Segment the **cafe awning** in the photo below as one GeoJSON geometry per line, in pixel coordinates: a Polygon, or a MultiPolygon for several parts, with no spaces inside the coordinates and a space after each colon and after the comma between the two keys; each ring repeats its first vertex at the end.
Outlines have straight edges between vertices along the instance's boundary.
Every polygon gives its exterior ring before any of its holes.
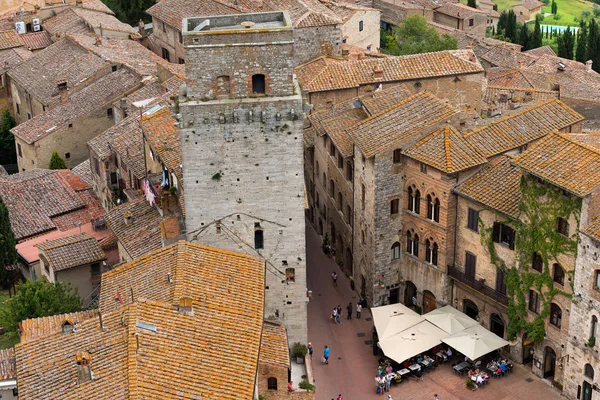
{"type": "Polygon", "coordinates": [[[371,311],[378,336],[380,341],[403,331],[423,321],[423,318],[418,314],[409,308],[401,304],[394,304],[372,308],[371,311]]]}
{"type": "Polygon", "coordinates": [[[508,342],[478,324],[477,325],[470,327],[463,331],[455,333],[452,335],[442,339],[442,341],[461,353],[473,360],[509,344],[508,342]]]}
{"type": "Polygon", "coordinates": [[[422,317],[450,335],[464,330],[473,326],[478,325],[478,322],[470,317],[449,305],[434,310],[424,315],[422,317]]]}
{"type": "Polygon", "coordinates": [[[448,334],[434,325],[427,321],[423,321],[401,332],[387,338],[379,341],[379,346],[383,351],[386,356],[400,363],[412,357],[427,351],[440,344],[442,339],[448,336],[448,334]]]}

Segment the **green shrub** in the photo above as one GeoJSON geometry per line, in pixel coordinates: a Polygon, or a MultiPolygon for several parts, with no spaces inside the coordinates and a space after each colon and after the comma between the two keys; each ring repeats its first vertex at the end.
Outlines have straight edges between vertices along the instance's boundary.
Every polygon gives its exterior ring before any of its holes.
{"type": "Polygon", "coordinates": [[[469,377],[466,382],[466,387],[470,389],[474,389],[475,388],[475,384],[469,377]]]}
{"type": "Polygon", "coordinates": [[[308,351],[307,346],[299,342],[295,342],[293,346],[293,353],[295,357],[298,357],[303,358],[307,355],[308,351]]]}
{"type": "Polygon", "coordinates": [[[303,389],[309,392],[314,392],[315,390],[315,386],[309,383],[308,381],[304,380],[299,383],[299,388],[303,389]]]}

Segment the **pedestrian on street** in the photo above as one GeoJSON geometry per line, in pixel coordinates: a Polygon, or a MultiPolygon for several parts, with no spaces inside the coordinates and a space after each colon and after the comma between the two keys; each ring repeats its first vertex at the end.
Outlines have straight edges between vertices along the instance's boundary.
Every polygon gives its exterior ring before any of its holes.
{"type": "Polygon", "coordinates": [[[378,394],[380,394],[381,390],[380,391],[381,383],[381,379],[377,374],[375,378],[376,392],[378,394]]]}
{"type": "Polygon", "coordinates": [[[393,400],[392,396],[389,394],[388,395],[388,400],[393,400]]]}
{"type": "Polygon", "coordinates": [[[340,323],[339,320],[338,312],[337,311],[337,307],[334,307],[332,314],[332,318],[334,323],[340,323]]]}
{"type": "Polygon", "coordinates": [[[391,377],[388,375],[386,375],[385,380],[385,388],[386,392],[388,392],[390,391],[391,383],[391,377]]]}
{"type": "Polygon", "coordinates": [[[331,276],[332,278],[333,286],[336,287],[337,287],[337,273],[334,271],[331,276]]]}
{"type": "Polygon", "coordinates": [[[341,315],[342,309],[340,305],[338,305],[336,311],[337,309],[337,321],[340,325],[341,323],[341,315]]]}
{"type": "Polygon", "coordinates": [[[339,394],[336,400],[343,400],[343,398],[341,394],[339,394]]]}
{"type": "Polygon", "coordinates": [[[328,362],[330,355],[330,350],[326,344],[324,348],[324,353],[323,357],[325,360],[325,364],[328,364],[328,362]]]}
{"type": "Polygon", "coordinates": [[[352,314],[353,310],[352,303],[350,302],[347,307],[347,319],[350,320],[352,319],[352,314]]]}
{"type": "Polygon", "coordinates": [[[434,394],[434,400],[439,400],[438,395],[436,394],[434,394]]]}
{"type": "Polygon", "coordinates": [[[308,351],[311,359],[312,361],[313,355],[314,350],[312,345],[310,341],[307,346],[308,350],[308,351]]]}
{"type": "Polygon", "coordinates": [[[361,315],[362,307],[360,303],[358,303],[356,307],[356,318],[359,319],[361,318],[361,315]]]}

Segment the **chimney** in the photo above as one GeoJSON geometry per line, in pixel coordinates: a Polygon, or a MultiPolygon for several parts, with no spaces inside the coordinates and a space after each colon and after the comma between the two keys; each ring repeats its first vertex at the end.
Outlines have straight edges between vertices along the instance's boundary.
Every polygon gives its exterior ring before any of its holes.
{"type": "Polygon", "coordinates": [[[102,44],[102,38],[101,36],[97,36],[95,39],[95,45],[97,46],[101,46],[102,44]]]}
{"type": "Polygon", "coordinates": [[[189,315],[193,315],[192,299],[187,297],[180,298],[178,311],[183,314],[189,315]]]}
{"type": "Polygon", "coordinates": [[[138,21],[138,26],[139,34],[143,37],[145,37],[145,25],[143,21],[143,20],[140,19],[139,23],[138,21]]]}
{"type": "Polygon", "coordinates": [[[64,334],[71,333],[75,331],[73,323],[68,320],[65,320],[62,325],[62,333],[64,334]]]}
{"type": "Polygon", "coordinates": [[[373,78],[377,80],[383,78],[383,69],[381,65],[379,64],[378,64],[374,66],[373,71],[373,78]]]}
{"type": "Polygon", "coordinates": [[[91,356],[88,352],[76,353],[76,361],[78,372],[78,379],[80,383],[88,381],[93,380],[93,374],[91,370],[91,356]]]}
{"type": "Polygon", "coordinates": [[[62,102],[66,101],[68,98],[68,89],[67,80],[65,79],[60,79],[62,80],[57,80],[56,85],[57,83],[57,88],[59,92],[61,101],[62,102]]]}
{"type": "Polygon", "coordinates": [[[348,48],[342,48],[342,55],[345,59],[349,54],[350,52],[348,48]]]}
{"type": "Polygon", "coordinates": [[[585,64],[585,71],[587,72],[591,72],[592,70],[592,66],[593,62],[592,60],[588,60],[585,64]]]}
{"type": "Polygon", "coordinates": [[[125,226],[131,226],[133,222],[133,220],[132,213],[129,211],[125,211],[123,214],[125,226]]]}

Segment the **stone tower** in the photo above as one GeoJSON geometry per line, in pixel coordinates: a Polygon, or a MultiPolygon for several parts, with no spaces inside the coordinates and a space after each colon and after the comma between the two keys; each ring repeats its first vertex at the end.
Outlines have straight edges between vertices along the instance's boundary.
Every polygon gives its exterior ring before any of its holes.
{"type": "Polygon", "coordinates": [[[183,20],[183,38],[186,51],[186,86],[181,90],[179,104],[185,196],[185,213],[188,239],[203,244],[256,255],[265,258],[266,277],[265,288],[265,318],[280,320],[286,324],[290,343],[307,341],[307,296],[306,285],[303,157],[302,153],[303,127],[302,101],[298,84],[293,74],[294,46],[292,25],[287,12],[262,13],[190,18],[183,20]]]}

